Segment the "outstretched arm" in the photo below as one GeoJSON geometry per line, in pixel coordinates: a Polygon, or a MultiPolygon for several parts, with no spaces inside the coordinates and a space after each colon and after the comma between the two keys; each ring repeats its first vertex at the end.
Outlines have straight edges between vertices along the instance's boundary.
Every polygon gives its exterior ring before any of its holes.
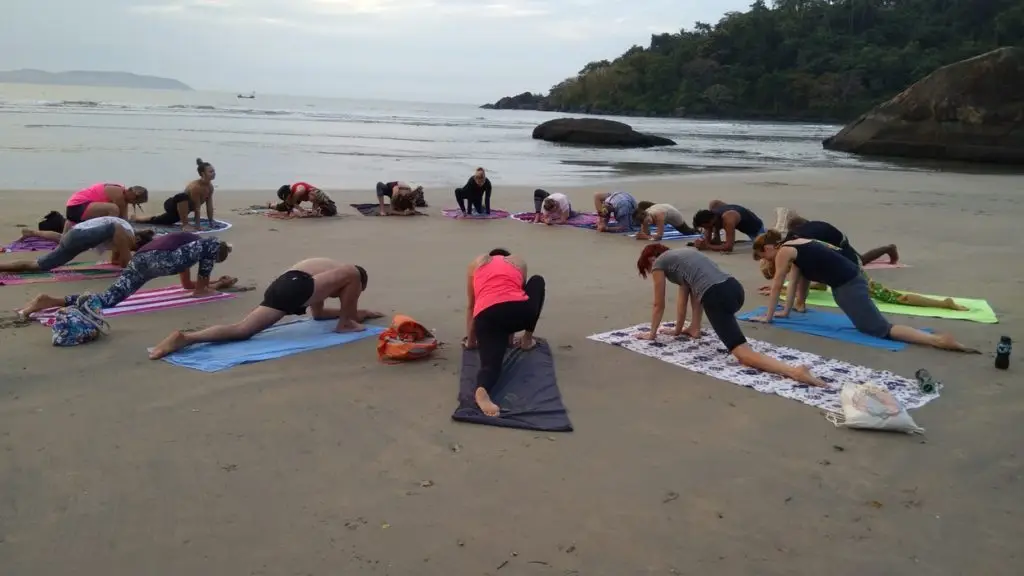
{"type": "MultiPolygon", "coordinates": [[[[213,197],[214,193],[211,184],[211,189],[207,197],[205,202],[206,206],[207,218],[212,228],[215,222],[214,217],[214,208],[213,197]]],[[[197,211],[197,228],[198,226],[198,209],[197,211]]]]}
{"type": "Polygon", "coordinates": [[[180,272],[179,275],[180,283],[183,289],[190,290],[194,290],[196,286],[191,277],[191,269],[180,272]]]}
{"type": "Polygon", "coordinates": [[[114,226],[114,236],[112,242],[112,247],[111,264],[117,265],[121,268],[125,268],[129,263],[135,238],[120,226],[114,226]]]}
{"type": "MultiPolygon", "coordinates": [[[[766,313],[764,319],[770,323],[775,314],[775,309],[777,305],[786,277],[790,272],[791,267],[795,268],[792,264],[795,248],[784,247],[777,252],[775,257],[776,271],[773,281],[766,313]]],[[[788,293],[792,293],[792,290],[788,290],[787,295],[788,298],[788,293]]]]}
{"type": "Polygon", "coordinates": [[[478,265],[478,260],[474,260],[469,266],[467,270],[466,283],[467,307],[466,312],[466,343],[467,347],[474,347],[476,342],[476,337],[474,327],[474,319],[473,312],[475,304],[475,294],[473,286],[473,274],[478,265]]]}
{"type": "Polygon", "coordinates": [[[666,279],[663,271],[659,270],[652,271],[652,279],[654,290],[654,295],[650,331],[646,333],[641,333],[640,339],[655,340],[662,321],[665,309],[665,297],[666,279]]]}
{"type": "Polygon", "coordinates": [[[665,222],[663,215],[662,217],[656,220],[657,229],[653,237],[654,240],[661,240],[664,234],[665,222]]]}

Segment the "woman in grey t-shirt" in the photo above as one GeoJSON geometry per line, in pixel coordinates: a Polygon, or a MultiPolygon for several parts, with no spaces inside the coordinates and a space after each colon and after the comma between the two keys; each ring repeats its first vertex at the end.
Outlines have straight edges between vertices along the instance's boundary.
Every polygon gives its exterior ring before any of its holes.
{"type": "Polygon", "coordinates": [[[744,289],[738,281],[723,271],[709,258],[696,250],[686,249],[671,250],[663,244],[657,243],[645,246],[636,265],[641,277],[651,276],[655,286],[655,298],[650,331],[637,334],[639,339],[656,340],[665,309],[666,280],[679,286],[675,327],[661,329],[660,333],[677,337],[683,335],[699,339],[702,313],[706,315],[713,329],[727,349],[741,364],[767,372],[779,374],[805,384],[820,387],[828,387],[825,383],[814,376],[808,366],[793,366],[754,351],[746,341],[735,315],[744,305],[744,289]],[[684,329],[689,302],[692,312],[691,324],[684,329]]]}

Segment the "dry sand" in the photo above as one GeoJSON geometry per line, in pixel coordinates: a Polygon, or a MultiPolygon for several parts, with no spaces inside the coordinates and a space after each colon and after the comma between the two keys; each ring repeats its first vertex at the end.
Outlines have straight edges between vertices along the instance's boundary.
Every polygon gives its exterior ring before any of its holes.
{"type": "MultiPolygon", "coordinates": [[[[806,216],[829,220],[847,232],[860,250],[894,241],[913,268],[872,273],[894,288],[989,299],[1002,320],[999,326],[899,316],[900,322],[950,331],[987,354],[966,356],[919,348],[893,353],[746,324],[747,335],[910,376],[923,366],[947,384],[940,399],[913,413],[926,438],[837,430],[810,406],[755,392],[596,342],[585,336],[649,320],[650,286],[634,273],[640,243],[623,237],[504,221],[452,221],[436,214],[453,203],[447,191],[428,190],[431,218],[370,218],[354,215],[334,220],[285,222],[231,213],[231,209],[271,199],[272,193],[218,191],[218,216],[232,220],[235,254],[217,269],[260,287],[230,302],[114,319],[110,338],[73,349],[55,349],[41,326],[0,329],[0,573],[12,576],[434,574],[565,575],[1022,574],[1021,364],[1015,356],[1008,372],[994,370],[991,354],[1000,335],[1021,333],[1021,177],[833,170],[707,175],[607,185],[693,212],[713,197],[741,203],[767,217],[775,206],[795,206],[806,216]],[[372,340],[207,375],[147,359],[145,349],[174,329],[234,320],[259,302],[264,285],[298,259],[325,255],[366,266],[371,278],[362,306],[411,314],[452,344],[431,361],[398,367],[377,364],[372,340]],[[464,268],[473,256],[497,245],[519,252],[548,282],[548,298],[538,332],[555,347],[559,382],[577,431],[551,435],[453,423],[464,306],[464,268]]],[[[2,192],[4,242],[67,199],[65,192],[2,192]]],[[[0,288],[0,307],[10,311],[39,290],[57,294],[107,286],[101,281],[0,288]]],[[[753,289],[763,283],[747,252],[714,257],[746,285],[748,310],[765,302],[753,289]]],[[[511,211],[532,209],[532,190],[497,188],[492,204],[511,211]]],[[[367,192],[334,193],[340,204],[375,199],[367,192]]],[[[568,191],[577,207],[589,207],[592,188],[568,191]]]]}

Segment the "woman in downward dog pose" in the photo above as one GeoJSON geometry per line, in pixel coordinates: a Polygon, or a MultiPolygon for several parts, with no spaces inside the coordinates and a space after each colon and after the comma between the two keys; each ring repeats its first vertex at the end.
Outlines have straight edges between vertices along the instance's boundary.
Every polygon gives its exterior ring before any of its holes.
{"type": "Polygon", "coordinates": [[[713,329],[730,353],[743,365],[767,372],[779,374],[808,385],[827,388],[826,383],[813,376],[808,366],[793,366],[754,351],[746,341],[735,315],[744,305],[744,290],[739,282],[720,269],[714,261],[696,250],[684,249],[671,250],[663,244],[650,244],[644,248],[637,262],[637,267],[641,278],[651,275],[654,286],[654,304],[650,331],[637,334],[638,339],[655,340],[665,311],[666,280],[679,286],[676,322],[674,328],[663,328],[659,332],[672,336],[684,335],[699,339],[702,314],[706,314],[713,329]],[[692,314],[690,324],[684,329],[689,304],[692,314]]]}
{"type": "Polygon", "coordinates": [[[776,317],[786,317],[792,309],[803,310],[808,290],[811,282],[821,283],[829,287],[837,305],[848,317],[857,330],[871,336],[955,351],[979,353],[958,342],[949,334],[930,334],[905,325],[892,325],[880,312],[872,300],[868,280],[857,264],[843,255],[838,247],[815,240],[799,239],[783,242],[778,232],[770,231],[758,237],[754,244],[754,250],[764,258],[774,260],[776,273],[772,285],[767,313],[756,320],[770,323],[776,317]],[[776,312],[776,306],[787,275],[790,288],[787,292],[785,305],[781,312],[776,312]]]}
{"type": "Polygon", "coordinates": [[[670,204],[654,204],[650,202],[640,202],[634,214],[634,221],[640,223],[640,230],[636,236],[637,240],[649,240],[660,241],[663,237],[666,224],[670,225],[680,233],[686,235],[692,235],[697,233],[687,223],[680,211],[670,204]],[[656,230],[652,237],[649,233],[651,225],[656,226],[656,230]]]}
{"type": "MultiPolygon", "coordinates": [[[[193,297],[211,296],[218,290],[228,288],[236,283],[238,279],[225,276],[211,282],[211,274],[215,264],[223,262],[231,251],[230,245],[215,238],[203,238],[193,233],[175,232],[159,236],[138,249],[114,283],[105,291],[97,295],[104,309],[112,308],[132,295],[151,279],[179,274],[183,288],[193,290],[193,297]],[[190,268],[198,264],[198,278],[194,284],[191,279],[190,268]]],[[[26,317],[35,312],[54,307],[70,306],[76,303],[79,295],[75,294],[63,297],[54,297],[42,294],[35,297],[26,307],[19,311],[19,316],[26,317]]]]}
{"type": "Polygon", "coordinates": [[[475,394],[476,402],[483,413],[489,416],[497,416],[500,408],[491,400],[490,393],[499,380],[504,356],[514,334],[523,331],[518,347],[528,351],[536,345],[533,336],[545,300],[545,282],[542,276],[532,276],[527,280],[527,265],[521,257],[511,255],[507,250],[497,248],[475,259],[469,266],[467,274],[467,335],[463,345],[468,349],[479,348],[480,363],[475,394]]]}
{"type": "Polygon", "coordinates": [[[205,204],[208,218],[211,226],[215,223],[212,197],[215,188],[212,183],[216,176],[216,172],[213,165],[197,157],[196,166],[199,178],[188,183],[183,191],[165,200],[163,205],[164,213],[159,215],[132,219],[136,222],[152,224],[158,226],[171,226],[180,222],[182,231],[186,232],[199,230],[201,226],[200,207],[205,204]],[[193,226],[188,223],[190,214],[194,214],[193,226]]]}

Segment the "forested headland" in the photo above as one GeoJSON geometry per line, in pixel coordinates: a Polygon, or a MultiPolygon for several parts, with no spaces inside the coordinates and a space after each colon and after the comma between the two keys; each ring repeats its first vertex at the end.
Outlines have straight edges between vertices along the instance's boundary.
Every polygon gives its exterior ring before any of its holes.
{"type": "Polygon", "coordinates": [[[756,0],[748,11],[727,13],[716,25],[698,22],[692,30],[652,35],[649,47],[634,46],[616,59],[590,62],[575,75],[552,87],[547,95],[526,93],[502,99],[484,107],[617,115],[842,121],[853,119],[940,67],[1003,46],[1024,46],[1024,0],[775,0],[770,7],[762,0],[756,0]]]}

